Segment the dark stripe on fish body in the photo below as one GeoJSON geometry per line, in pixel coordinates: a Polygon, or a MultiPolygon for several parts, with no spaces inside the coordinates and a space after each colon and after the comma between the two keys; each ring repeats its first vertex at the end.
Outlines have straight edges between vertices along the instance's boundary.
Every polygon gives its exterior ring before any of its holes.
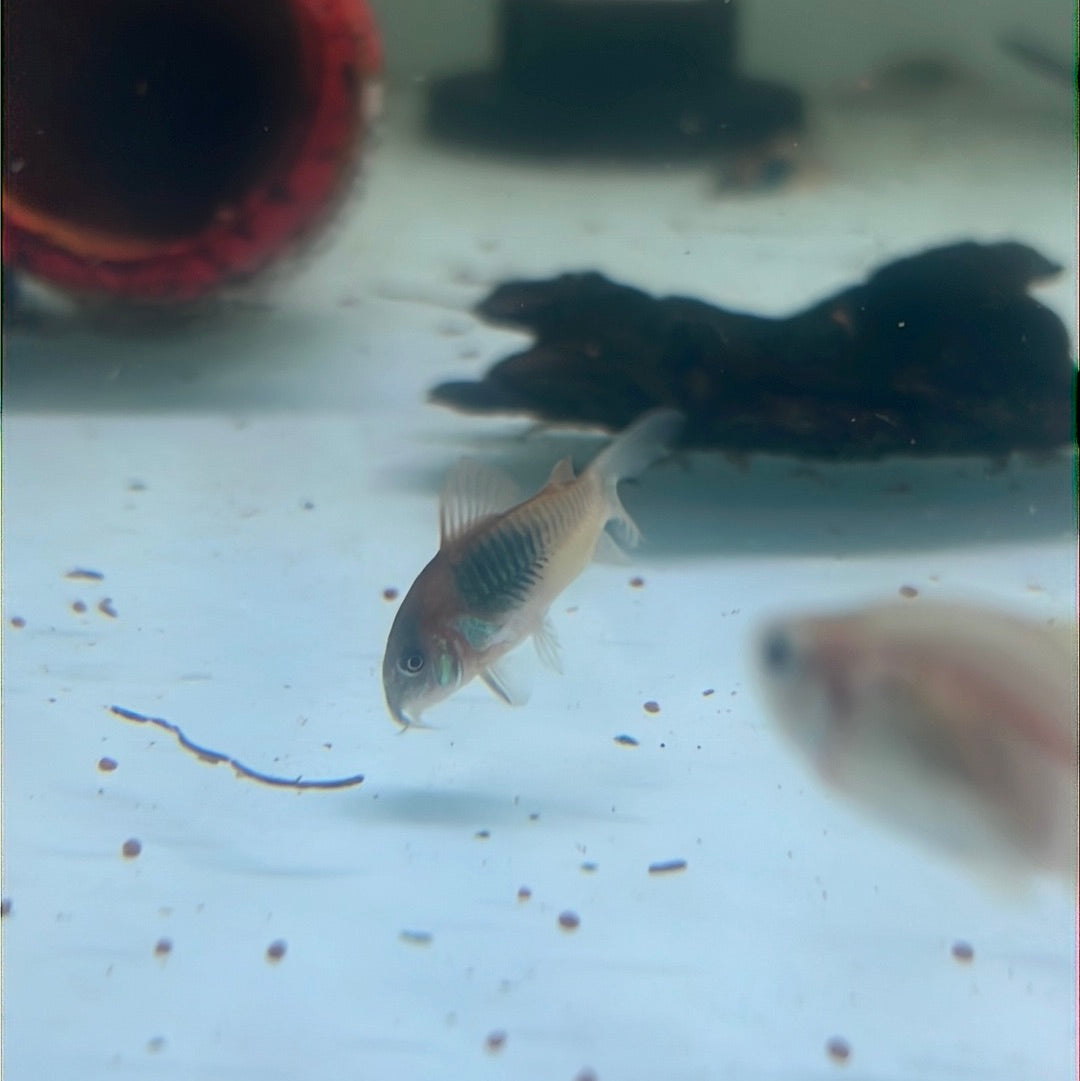
{"type": "Polygon", "coordinates": [[[526,602],[530,590],[537,582],[548,558],[545,531],[507,523],[478,541],[453,567],[455,582],[467,610],[476,613],[502,613],[513,609],[526,602]]]}

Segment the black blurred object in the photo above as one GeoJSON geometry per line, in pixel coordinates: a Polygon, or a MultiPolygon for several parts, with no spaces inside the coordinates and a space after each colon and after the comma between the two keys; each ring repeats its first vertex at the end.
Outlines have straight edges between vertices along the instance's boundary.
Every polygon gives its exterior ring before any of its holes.
{"type": "Polygon", "coordinates": [[[656,405],[674,406],[687,414],[686,444],[738,453],[771,452],[834,460],[874,459],[888,455],[1003,455],[1012,451],[1049,452],[1074,442],[1074,368],[1066,330],[1059,318],[1025,292],[1031,284],[1057,274],[1062,268],[1021,243],[963,243],[932,250],[885,265],[866,280],[788,318],[776,319],[727,311],[692,298],[657,298],[594,273],[567,274],[550,280],[509,282],[498,287],[476,308],[481,319],[533,332],[536,344],[495,364],[479,382],[447,382],[433,389],[432,400],[466,412],[526,414],[543,421],[581,423],[619,429],[656,405]]]}
{"type": "Polygon", "coordinates": [[[453,74],[432,81],[428,94],[427,127],[437,137],[478,148],[559,155],[689,155],[754,146],[780,133],[799,133],[804,123],[802,99],[795,89],[741,77],[736,70],[737,0],[499,0],[500,59],[496,70],[453,74]]]}
{"type": "Polygon", "coordinates": [[[1061,51],[1057,53],[1022,35],[1013,35],[999,38],[998,44],[1006,53],[1052,82],[1071,86],[1079,91],[1078,66],[1074,55],[1071,59],[1061,51]]]}

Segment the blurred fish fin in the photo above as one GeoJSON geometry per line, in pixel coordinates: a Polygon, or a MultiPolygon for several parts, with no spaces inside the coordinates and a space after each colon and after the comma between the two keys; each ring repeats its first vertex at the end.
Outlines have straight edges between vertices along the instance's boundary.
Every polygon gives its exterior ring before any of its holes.
{"type": "Polygon", "coordinates": [[[610,519],[602,536],[606,536],[616,550],[623,551],[637,547],[642,539],[640,530],[623,505],[616,492],[613,485],[608,494],[610,519]]]}
{"type": "Polygon", "coordinates": [[[960,860],[975,881],[981,885],[989,894],[1006,904],[1016,906],[1027,903],[1033,895],[1034,879],[1030,869],[1009,863],[962,859],[960,860]]]}
{"type": "Polygon", "coordinates": [[[570,457],[565,457],[558,462],[553,468],[547,483],[549,486],[554,485],[561,485],[573,482],[576,478],[572,460],[570,457]]]}
{"type": "Polygon", "coordinates": [[[627,553],[615,540],[613,536],[605,529],[599,535],[594,553],[594,561],[605,564],[625,566],[630,563],[630,558],[627,553]]]}
{"type": "Polygon", "coordinates": [[[523,500],[523,495],[514,481],[499,469],[484,465],[473,459],[464,459],[450,469],[444,483],[440,503],[440,544],[443,545],[459,537],[478,522],[491,516],[503,513],[523,500]]]}
{"type": "Polygon", "coordinates": [[[537,654],[544,665],[554,671],[561,674],[562,669],[559,643],[554,628],[549,619],[545,618],[539,629],[533,634],[533,641],[537,654]]]}
{"type": "Polygon", "coordinates": [[[623,548],[635,548],[641,540],[640,531],[629,515],[618,496],[617,487],[620,480],[637,476],[665,455],[683,427],[685,419],[681,413],[670,409],[657,409],[644,414],[611,442],[590,464],[587,471],[598,475],[608,505],[609,525],[616,540],[623,548]]]}
{"type": "Polygon", "coordinates": [[[615,438],[589,465],[588,470],[599,473],[606,486],[613,487],[621,479],[636,477],[666,454],[684,426],[685,417],[674,409],[657,409],[644,414],[615,438]]]}
{"type": "Polygon", "coordinates": [[[507,658],[503,658],[480,673],[482,680],[495,695],[506,704],[512,706],[523,706],[530,697],[531,689],[523,675],[507,658]]]}

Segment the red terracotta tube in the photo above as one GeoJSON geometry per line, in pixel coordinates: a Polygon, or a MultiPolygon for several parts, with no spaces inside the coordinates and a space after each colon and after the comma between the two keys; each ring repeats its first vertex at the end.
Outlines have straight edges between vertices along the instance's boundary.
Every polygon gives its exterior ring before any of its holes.
{"type": "Polygon", "coordinates": [[[75,292],[157,302],[194,300],[228,283],[247,279],[295,246],[329,217],[348,187],[374,107],[382,49],[366,0],[57,0],[4,0],[4,264],[75,292]]]}

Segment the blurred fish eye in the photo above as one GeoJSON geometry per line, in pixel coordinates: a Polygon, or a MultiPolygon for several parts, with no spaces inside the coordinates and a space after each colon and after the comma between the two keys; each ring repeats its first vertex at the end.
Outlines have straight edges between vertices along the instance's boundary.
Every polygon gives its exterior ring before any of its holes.
{"type": "Polygon", "coordinates": [[[399,662],[399,667],[401,671],[409,675],[414,675],[419,673],[423,668],[425,663],[425,659],[422,653],[415,652],[405,655],[399,662]]]}
{"type": "Polygon", "coordinates": [[[792,663],[794,656],[794,647],[789,635],[782,630],[774,630],[768,634],[763,643],[762,654],[765,665],[773,671],[781,671],[785,669],[792,663]]]}

